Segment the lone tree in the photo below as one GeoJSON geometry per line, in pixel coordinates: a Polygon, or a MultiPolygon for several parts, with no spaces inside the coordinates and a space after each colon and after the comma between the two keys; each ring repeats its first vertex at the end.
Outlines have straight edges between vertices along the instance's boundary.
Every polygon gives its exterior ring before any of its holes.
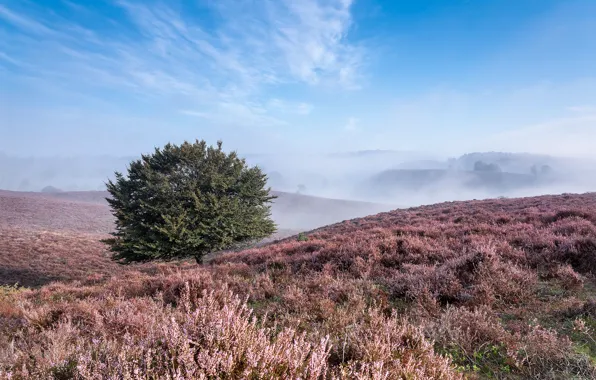
{"type": "Polygon", "coordinates": [[[156,148],[153,154],[145,155],[131,163],[128,169],[128,177],[116,171],[114,181],[108,181],[107,189],[111,195],[107,200],[116,219],[116,228],[112,238],[104,240],[111,248],[114,259],[126,263],[194,257],[199,264],[205,254],[266,237],[275,232],[276,228],[270,217],[270,203],[275,197],[270,195],[266,175],[257,167],[248,167],[244,159],[239,158],[235,152],[227,154],[222,150],[222,142],[218,140],[217,147],[208,147],[205,141],[197,141],[193,144],[186,142],[179,146],[168,144],[162,149],[156,148]]]}

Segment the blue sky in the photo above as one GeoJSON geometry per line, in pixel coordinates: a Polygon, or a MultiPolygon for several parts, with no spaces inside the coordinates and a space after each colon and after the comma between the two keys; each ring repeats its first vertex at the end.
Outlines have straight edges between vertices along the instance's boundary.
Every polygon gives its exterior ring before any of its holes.
{"type": "Polygon", "coordinates": [[[0,0],[0,151],[17,155],[137,154],[163,144],[198,138],[214,142],[221,138],[227,148],[243,152],[340,151],[367,149],[389,149],[432,152],[449,155],[482,150],[524,151],[568,155],[596,155],[596,0],[415,0],[407,1],[353,0],[232,0],[150,1],[0,0]]]}

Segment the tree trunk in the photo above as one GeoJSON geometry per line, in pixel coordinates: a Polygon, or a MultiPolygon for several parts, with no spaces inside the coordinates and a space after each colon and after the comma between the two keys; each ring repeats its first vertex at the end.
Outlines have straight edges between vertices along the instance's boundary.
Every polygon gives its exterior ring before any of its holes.
{"type": "Polygon", "coordinates": [[[203,255],[198,254],[194,256],[197,264],[201,265],[202,263],[203,265],[203,255]]]}

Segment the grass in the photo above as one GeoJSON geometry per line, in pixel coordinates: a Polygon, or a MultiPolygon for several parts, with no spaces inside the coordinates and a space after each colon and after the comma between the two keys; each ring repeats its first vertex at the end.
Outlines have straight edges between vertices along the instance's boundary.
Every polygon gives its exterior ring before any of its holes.
{"type": "Polygon", "coordinates": [[[54,282],[38,284],[14,271],[1,282],[30,282],[33,289],[4,288],[0,301],[0,377],[27,378],[309,378],[431,379],[436,378],[595,378],[594,352],[596,305],[596,194],[445,203],[384,213],[332,225],[289,238],[257,248],[221,254],[202,267],[187,263],[119,267],[111,262],[95,239],[100,236],[66,229],[49,233],[16,228],[1,237],[10,258],[1,264],[55,276],[54,282]]]}

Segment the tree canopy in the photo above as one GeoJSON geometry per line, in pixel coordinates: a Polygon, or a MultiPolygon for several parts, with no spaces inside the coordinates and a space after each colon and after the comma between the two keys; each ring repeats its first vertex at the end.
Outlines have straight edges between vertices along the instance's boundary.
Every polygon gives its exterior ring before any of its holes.
{"type": "Polygon", "coordinates": [[[158,148],[151,154],[142,156],[129,165],[127,176],[116,171],[114,181],[108,181],[107,189],[111,196],[107,200],[116,219],[116,228],[112,238],[105,240],[113,252],[113,258],[122,262],[141,262],[193,257],[200,263],[205,254],[269,236],[277,229],[270,217],[270,204],[275,197],[270,195],[270,190],[267,186],[267,177],[259,167],[250,167],[235,152],[225,153],[222,149],[222,141],[218,142],[216,147],[206,145],[206,141],[197,141],[193,143],[185,142],[180,145],[167,144],[162,149],[158,148]]]}
{"type": "Polygon", "coordinates": [[[474,165],[474,171],[493,172],[501,172],[501,168],[497,164],[493,163],[486,163],[482,161],[476,161],[474,165]]]}

